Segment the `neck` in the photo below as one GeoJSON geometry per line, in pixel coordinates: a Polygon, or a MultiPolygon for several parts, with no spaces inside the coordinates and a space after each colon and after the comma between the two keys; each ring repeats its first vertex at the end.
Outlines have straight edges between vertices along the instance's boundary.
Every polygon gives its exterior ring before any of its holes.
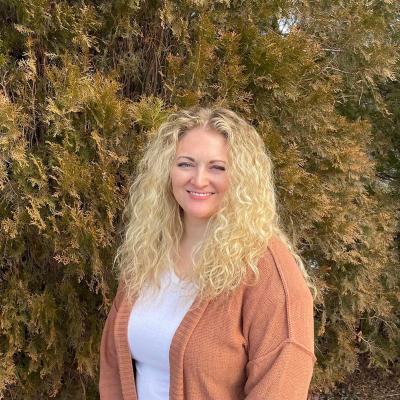
{"type": "Polygon", "coordinates": [[[206,229],[208,221],[207,219],[198,219],[184,216],[183,223],[184,230],[182,240],[183,243],[188,243],[195,244],[202,240],[204,236],[206,229]]]}

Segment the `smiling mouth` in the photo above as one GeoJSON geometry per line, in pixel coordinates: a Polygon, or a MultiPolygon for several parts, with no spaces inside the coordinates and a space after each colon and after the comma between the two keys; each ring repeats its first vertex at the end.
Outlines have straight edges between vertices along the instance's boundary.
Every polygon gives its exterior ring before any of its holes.
{"type": "Polygon", "coordinates": [[[191,191],[187,190],[188,193],[196,196],[208,196],[216,193],[213,192],[199,192],[191,191]]]}

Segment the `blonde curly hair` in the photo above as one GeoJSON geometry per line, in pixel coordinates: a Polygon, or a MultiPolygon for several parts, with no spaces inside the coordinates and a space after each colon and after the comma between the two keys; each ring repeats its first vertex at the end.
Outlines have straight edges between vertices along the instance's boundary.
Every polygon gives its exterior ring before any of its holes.
{"type": "Polygon", "coordinates": [[[230,186],[223,199],[221,207],[208,221],[204,238],[192,251],[192,260],[194,267],[192,279],[197,285],[200,297],[213,298],[221,294],[227,294],[238,287],[251,268],[257,281],[259,274],[257,263],[264,254],[270,238],[275,234],[285,243],[293,255],[315,298],[315,287],[308,274],[300,257],[294,250],[286,235],[279,225],[271,159],[260,136],[253,127],[230,109],[193,107],[170,115],[148,142],[143,157],[138,164],[135,178],[129,189],[129,198],[122,216],[126,223],[123,242],[119,247],[114,261],[118,266],[120,278],[124,283],[128,298],[139,295],[146,284],[159,289],[161,275],[169,265],[173,265],[172,254],[177,254],[180,241],[183,234],[182,211],[172,192],[170,173],[176,153],[177,143],[186,132],[197,127],[209,128],[220,133],[227,139],[230,186]]]}

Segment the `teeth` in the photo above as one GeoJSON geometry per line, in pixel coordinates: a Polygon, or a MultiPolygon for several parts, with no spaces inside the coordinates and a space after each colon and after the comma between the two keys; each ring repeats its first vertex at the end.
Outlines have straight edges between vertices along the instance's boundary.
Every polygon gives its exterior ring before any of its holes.
{"type": "Polygon", "coordinates": [[[207,196],[213,193],[199,193],[190,191],[190,193],[196,196],[203,197],[207,196]]]}

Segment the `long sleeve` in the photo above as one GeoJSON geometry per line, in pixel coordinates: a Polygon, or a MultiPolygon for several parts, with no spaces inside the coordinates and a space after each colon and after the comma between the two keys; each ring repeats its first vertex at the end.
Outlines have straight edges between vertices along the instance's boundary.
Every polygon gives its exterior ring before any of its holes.
{"type": "Polygon", "coordinates": [[[244,308],[245,316],[245,330],[248,342],[248,354],[249,358],[246,368],[247,379],[244,390],[246,400],[306,400],[316,358],[314,352],[313,299],[304,279],[290,252],[285,248],[282,242],[275,240],[259,266],[261,283],[250,291],[244,308]]]}
{"type": "Polygon", "coordinates": [[[279,345],[277,349],[265,355],[250,361],[247,365],[247,371],[248,377],[245,388],[246,400],[259,400],[263,399],[274,400],[304,400],[307,398],[308,390],[312,375],[314,362],[313,355],[297,343],[288,340],[279,345]]]}
{"type": "Polygon", "coordinates": [[[101,400],[123,400],[121,383],[118,364],[118,360],[115,341],[114,328],[116,317],[118,312],[117,308],[118,304],[120,288],[119,288],[109,313],[103,330],[100,349],[100,368],[99,391],[101,400]]]}

